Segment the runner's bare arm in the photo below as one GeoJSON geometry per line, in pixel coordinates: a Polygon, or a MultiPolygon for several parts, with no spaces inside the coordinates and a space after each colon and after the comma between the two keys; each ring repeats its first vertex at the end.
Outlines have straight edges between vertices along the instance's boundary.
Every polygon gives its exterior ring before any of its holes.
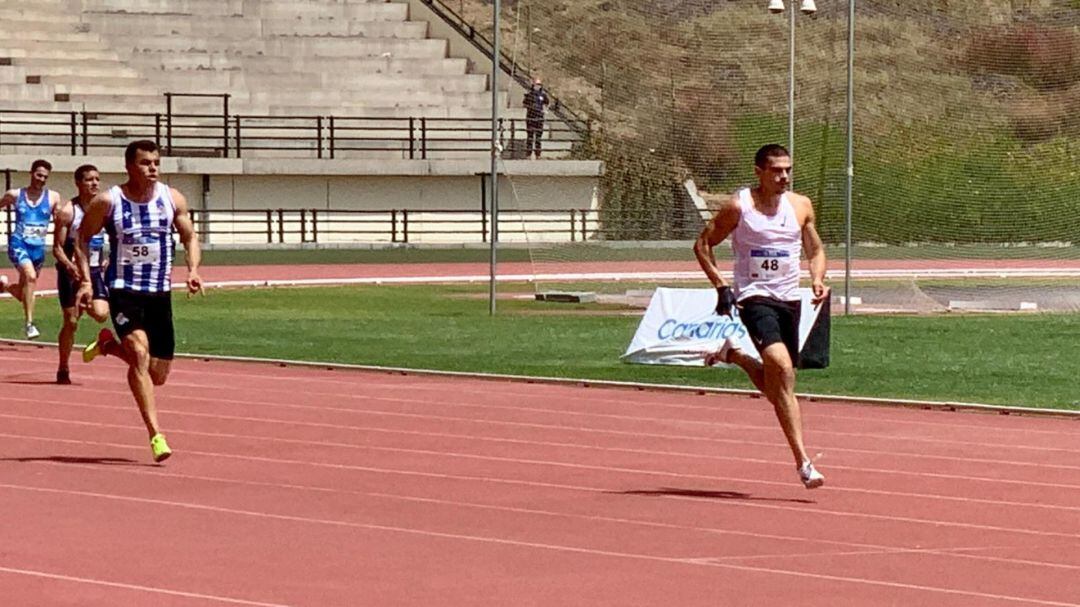
{"type": "Polygon", "coordinates": [[[825,285],[826,265],[826,259],[825,250],[821,239],[816,229],[816,218],[811,199],[799,195],[806,215],[802,227],[802,237],[804,252],[808,258],[815,303],[822,301],[828,296],[829,287],[825,285]]]}
{"type": "Polygon", "coordinates": [[[0,200],[0,208],[6,207],[14,205],[17,200],[18,194],[18,190],[8,190],[3,196],[0,200]]]}
{"type": "Polygon", "coordinates": [[[170,188],[175,207],[174,224],[186,252],[185,258],[188,271],[188,277],[187,284],[189,293],[193,294],[202,292],[203,286],[198,270],[201,260],[201,250],[199,240],[189,213],[186,198],[178,190],[170,188]]]}
{"type": "Polygon", "coordinates": [[[740,218],[737,195],[733,195],[718,207],[715,214],[707,224],[695,243],[693,249],[699,264],[713,286],[718,288],[726,284],[721,275],[713,251],[714,247],[724,241],[737,226],[740,218]]]}
{"type": "Polygon", "coordinates": [[[69,258],[64,249],[63,245],[68,236],[73,215],[73,211],[71,207],[71,203],[62,203],[56,206],[54,213],[53,254],[58,264],[62,266],[69,272],[70,276],[75,277],[79,276],[79,269],[73,259],[69,258]]]}

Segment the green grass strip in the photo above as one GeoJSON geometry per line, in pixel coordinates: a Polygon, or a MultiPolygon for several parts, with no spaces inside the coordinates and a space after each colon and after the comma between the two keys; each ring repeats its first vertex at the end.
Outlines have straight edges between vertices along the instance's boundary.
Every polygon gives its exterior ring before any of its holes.
{"type": "MultiPolygon", "coordinates": [[[[500,300],[496,317],[489,317],[484,286],[371,286],[328,288],[213,291],[205,298],[174,297],[178,352],[260,357],[441,370],[750,389],[749,381],[738,371],[631,365],[619,361],[639,322],[639,313],[614,305],[541,303],[525,299],[500,300]]],[[[1080,409],[1076,380],[1080,375],[1080,313],[1023,315],[865,316],[833,318],[832,367],[800,372],[798,391],[810,393],[1080,409]]],[[[21,310],[13,301],[0,301],[0,335],[21,338],[21,310]]],[[[38,323],[45,337],[54,337],[61,321],[56,299],[40,299],[38,323]]],[[[77,339],[88,342],[98,327],[85,320],[77,339]]]]}

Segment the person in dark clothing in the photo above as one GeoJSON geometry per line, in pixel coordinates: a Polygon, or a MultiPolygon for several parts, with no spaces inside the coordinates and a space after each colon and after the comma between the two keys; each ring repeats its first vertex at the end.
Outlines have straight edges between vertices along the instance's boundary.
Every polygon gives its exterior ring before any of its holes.
{"type": "Polygon", "coordinates": [[[544,128],[544,118],[546,106],[550,104],[550,96],[543,88],[541,78],[535,78],[530,89],[524,96],[523,103],[526,110],[526,127],[527,131],[526,148],[526,158],[535,153],[536,158],[540,159],[543,132],[544,128]]]}

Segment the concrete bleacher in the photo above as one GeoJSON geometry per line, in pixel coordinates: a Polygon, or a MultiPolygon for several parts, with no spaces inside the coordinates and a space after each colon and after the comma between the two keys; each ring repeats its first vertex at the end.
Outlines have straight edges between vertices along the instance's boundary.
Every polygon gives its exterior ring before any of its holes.
{"type": "MultiPolygon", "coordinates": [[[[484,173],[490,170],[491,62],[419,0],[0,0],[5,35],[0,41],[0,169],[11,186],[22,185],[23,174],[35,158],[47,157],[61,175],[88,161],[102,168],[106,183],[115,183],[124,175],[120,149],[134,138],[174,139],[162,162],[168,181],[186,194],[193,209],[214,219],[203,235],[209,246],[265,245],[267,239],[295,244],[318,236],[318,243],[405,242],[431,244],[482,242],[484,173]],[[268,208],[282,217],[284,237],[265,233],[268,208]],[[228,95],[229,121],[225,122],[222,97],[188,97],[184,94],[228,95]],[[171,95],[173,122],[166,115],[165,92],[171,95]],[[335,139],[329,142],[329,116],[334,118],[335,139]],[[359,220],[358,210],[377,225],[359,220]]],[[[521,87],[500,75],[499,103],[507,155],[500,172],[514,178],[499,185],[505,208],[529,209],[536,231],[530,238],[573,239],[567,209],[596,209],[600,162],[565,159],[573,137],[564,132],[561,144],[545,139],[545,158],[565,158],[553,163],[519,161],[526,131],[521,87]]],[[[513,232],[524,220],[510,216],[506,242],[524,237],[513,232]]],[[[71,194],[70,179],[54,178],[55,188],[71,194]]],[[[549,129],[566,128],[550,117],[549,129]]]]}
{"type": "MultiPolygon", "coordinates": [[[[491,104],[490,79],[467,57],[451,57],[449,40],[432,36],[429,21],[413,18],[408,1],[342,0],[36,0],[32,3],[5,1],[0,7],[5,32],[0,48],[0,110],[30,110],[163,113],[165,93],[229,93],[229,114],[265,116],[348,116],[479,119],[489,117],[491,104]]],[[[515,139],[524,139],[524,110],[520,106],[522,91],[502,78],[503,90],[497,95],[503,116],[515,120],[515,139]]],[[[222,101],[216,98],[176,98],[174,113],[221,113],[222,101]]],[[[395,142],[401,132],[372,130],[364,136],[386,139],[385,152],[343,153],[364,156],[381,153],[403,158],[405,146],[395,142]]],[[[33,143],[5,136],[0,152],[25,153],[33,143]]],[[[247,146],[254,151],[290,131],[258,130],[264,140],[247,146]]],[[[547,157],[557,157],[570,148],[570,142],[546,144],[547,157]]],[[[479,129],[455,136],[480,141],[488,136],[479,129]]],[[[477,152],[431,151],[436,156],[457,157],[477,152]]],[[[107,127],[92,126],[95,133],[106,132],[107,127]]]]}

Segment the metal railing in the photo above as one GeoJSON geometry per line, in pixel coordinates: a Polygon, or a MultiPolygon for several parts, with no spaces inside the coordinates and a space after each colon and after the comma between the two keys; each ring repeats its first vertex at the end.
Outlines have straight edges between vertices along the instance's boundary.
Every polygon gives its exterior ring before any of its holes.
{"type": "MultiPolygon", "coordinates": [[[[194,226],[202,241],[210,244],[371,243],[452,243],[489,242],[492,217],[487,210],[435,209],[342,210],[318,209],[262,209],[240,210],[216,209],[191,209],[190,213],[194,226]]],[[[544,210],[509,209],[499,213],[499,237],[502,242],[549,242],[572,243],[624,240],[685,240],[694,237],[701,229],[700,216],[661,216],[649,211],[626,211],[568,208],[544,210]]],[[[6,207],[0,215],[0,243],[4,244],[15,225],[13,209],[6,207]]],[[[7,188],[13,187],[10,171],[5,171],[4,180],[7,188]]]]}
{"type": "MultiPolygon", "coordinates": [[[[167,156],[241,157],[245,155],[287,154],[292,157],[334,158],[353,153],[381,153],[409,159],[426,159],[432,154],[472,152],[490,153],[490,121],[485,118],[377,118],[373,117],[229,115],[227,103],[222,114],[173,114],[170,102],[164,113],[124,112],[0,110],[0,148],[13,147],[56,149],[77,156],[124,148],[133,138],[154,140],[167,156]]],[[[576,126],[557,118],[544,121],[541,141],[543,146],[565,151],[582,141],[582,131],[576,126]]],[[[507,157],[524,157],[528,123],[522,118],[502,118],[499,122],[499,141],[507,157]]],[[[585,121],[584,133],[591,133],[591,122],[585,121]]]]}
{"type": "MultiPolygon", "coordinates": [[[[489,242],[491,216],[488,212],[444,209],[336,210],[314,209],[202,210],[190,210],[196,231],[204,242],[240,242],[252,244],[363,242],[413,243],[418,242],[489,242]]],[[[515,236],[550,241],[575,242],[598,239],[601,233],[599,211],[584,209],[526,210],[501,213],[499,219],[499,238],[513,240],[515,236]]]]}

